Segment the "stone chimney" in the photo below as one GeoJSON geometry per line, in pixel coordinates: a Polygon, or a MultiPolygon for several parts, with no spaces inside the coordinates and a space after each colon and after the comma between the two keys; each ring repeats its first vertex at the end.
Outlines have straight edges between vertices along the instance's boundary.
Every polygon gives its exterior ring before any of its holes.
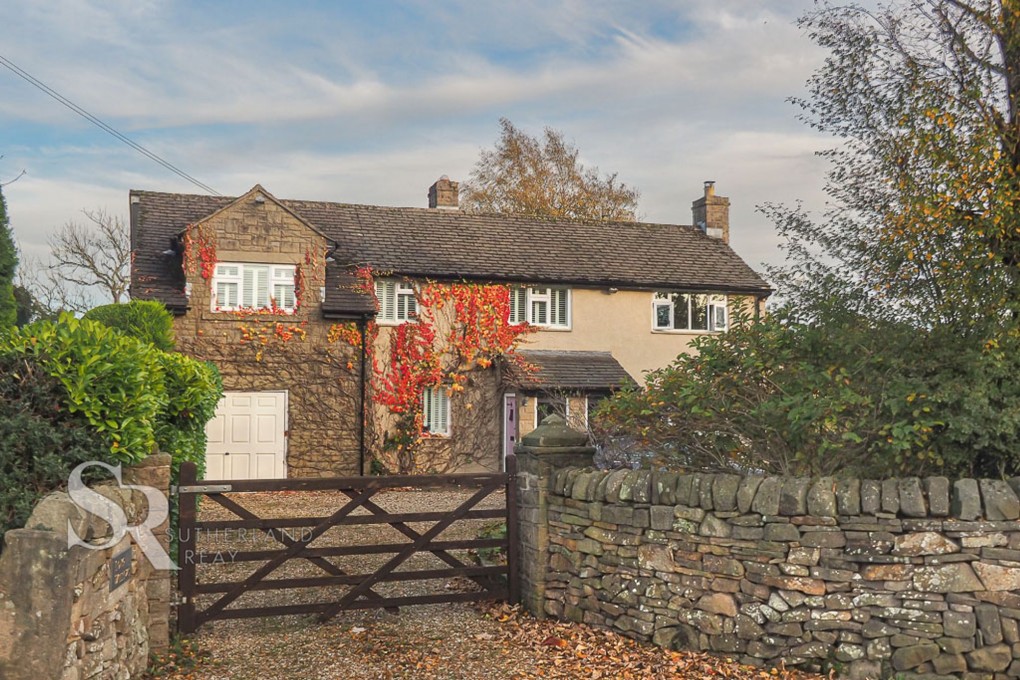
{"type": "Polygon", "coordinates": [[[729,198],[715,195],[714,181],[704,181],[704,196],[694,201],[692,207],[694,225],[710,236],[721,239],[724,243],[729,243],[729,198]]]}
{"type": "Polygon", "coordinates": [[[428,195],[429,203],[429,208],[438,209],[459,209],[458,182],[451,181],[447,175],[442,175],[429,189],[428,195]]]}

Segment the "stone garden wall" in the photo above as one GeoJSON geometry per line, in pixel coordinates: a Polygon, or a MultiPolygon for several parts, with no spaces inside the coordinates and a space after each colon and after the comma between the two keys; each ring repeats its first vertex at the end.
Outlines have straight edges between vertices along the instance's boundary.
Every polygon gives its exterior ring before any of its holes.
{"type": "Polygon", "coordinates": [[[560,468],[522,455],[523,600],[536,613],[614,628],[630,636],[665,646],[716,652],[758,665],[796,664],[856,678],[931,677],[1003,678],[1020,676],[1020,505],[1017,495],[1020,481],[904,479],[882,481],[752,477],[560,468]],[[530,568],[528,549],[542,552],[530,568]]]}
{"type": "MultiPolygon", "coordinates": [[[[0,677],[4,680],[123,680],[140,677],[148,664],[149,654],[167,649],[170,600],[170,571],[155,570],[128,533],[114,546],[96,551],[80,546],[68,547],[68,524],[84,540],[98,545],[108,542],[112,534],[110,526],[73,503],[67,493],[57,491],[39,501],[25,527],[6,532],[0,562],[0,677]]],[[[170,476],[170,457],[164,454],[151,457],[137,467],[123,469],[123,483],[151,486],[168,492],[170,476]]],[[[123,508],[130,526],[140,524],[148,514],[144,495],[104,483],[96,490],[123,508]]],[[[166,548],[168,536],[165,522],[153,531],[166,548]]]]}

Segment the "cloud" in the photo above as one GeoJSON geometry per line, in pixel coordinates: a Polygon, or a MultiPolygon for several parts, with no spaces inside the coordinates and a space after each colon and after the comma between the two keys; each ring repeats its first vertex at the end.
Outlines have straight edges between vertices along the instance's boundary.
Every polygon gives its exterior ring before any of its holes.
{"type": "MultiPolygon", "coordinates": [[[[397,205],[424,205],[424,191],[441,173],[465,180],[480,148],[492,146],[503,114],[534,134],[546,125],[562,130],[581,149],[584,159],[642,189],[643,215],[657,221],[686,222],[703,179],[715,179],[733,202],[734,246],[752,264],[775,256],[775,236],[752,206],[766,200],[820,202],[822,168],[810,152],[825,142],[798,124],[785,98],[797,94],[821,55],[791,22],[809,0],[723,0],[706,4],[651,0],[624,6],[611,1],[515,2],[498,7],[466,0],[304,6],[284,9],[268,0],[251,0],[241,12],[226,4],[61,0],[55,4],[7,3],[0,11],[5,38],[3,54],[150,149],[224,193],[237,194],[259,181],[279,196],[397,205]]],[[[102,206],[126,214],[128,189],[197,190],[99,131],[1,68],[0,82],[9,93],[0,104],[0,181],[25,167],[30,177],[5,189],[20,239],[38,249],[47,229],[74,217],[81,208],[102,206]]]]}
{"type": "Polygon", "coordinates": [[[10,225],[22,252],[37,257],[46,258],[50,252],[46,241],[52,233],[69,221],[85,221],[81,209],[105,208],[114,215],[126,212],[127,199],[126,195],[102,183],[93,183],[81,181],[70,181],[64,178],[54,179],[38,178],[27,175],[5,186],[2,191],[7,202],[10,225]]]}

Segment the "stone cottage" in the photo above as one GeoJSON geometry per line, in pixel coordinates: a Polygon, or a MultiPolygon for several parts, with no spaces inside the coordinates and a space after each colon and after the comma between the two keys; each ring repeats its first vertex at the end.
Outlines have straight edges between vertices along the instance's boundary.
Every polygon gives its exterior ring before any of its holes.
{"type": "Polygon", "coordinates": [[[420,416],[439,469],[496,469],[521,433],[529,431],[544,413],[557,409],[582,428],[593,405],[625,382],[640,381],[644,372],[667,365],[699,335],[724,331],[738,306],[759,313],[771,289],[729,246],[729,199],[716,195],[710,181],[692,207],[693,226],[636,222],[592,222],[464,212],[458,208],[458,183],[443,177],[428,190],[428,209],[278,199],[259,185],[234,198],[141,191],[130,192],[133,298],[161,300],[174,315],[178,349],[219,365],[227,394],[209,427],[208,478],[263,478],[356,474],[365,470],[390,421],[371,398],[379,363],[370,356],[417,316],[417,296],[425,282],[466,282],[507,287],[510,323],[534,328],[518,351],[531,369],[523,373],[500,364],[474,371],[463,395],[442,388],[422,390],[420,416]]]}

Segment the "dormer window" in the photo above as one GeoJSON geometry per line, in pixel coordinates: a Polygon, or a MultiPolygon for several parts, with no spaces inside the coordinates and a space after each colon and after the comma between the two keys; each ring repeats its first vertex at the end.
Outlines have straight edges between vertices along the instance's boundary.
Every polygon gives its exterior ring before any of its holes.
{"type": "Polygon", "coordinates": [[[295,266],[245,263],[217,263],[212,281],[212,311],[227,311],[273,309],[291,313],[295,310],[297,302],[295,292],[295,266]]]}

